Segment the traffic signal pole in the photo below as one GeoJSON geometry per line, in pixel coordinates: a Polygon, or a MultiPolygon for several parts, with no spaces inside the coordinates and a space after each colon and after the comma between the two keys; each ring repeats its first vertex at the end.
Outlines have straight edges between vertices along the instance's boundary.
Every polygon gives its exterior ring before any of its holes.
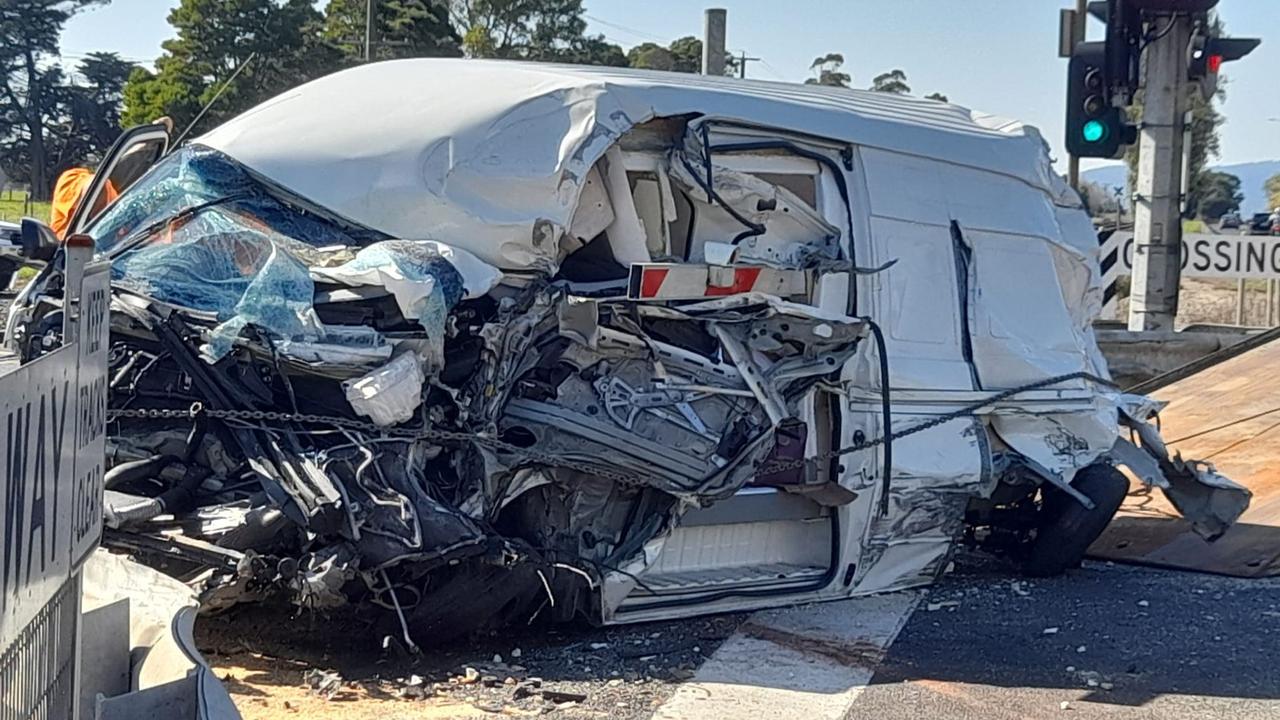
{"type": "MultiPolygon", "coordinates": [[[[1087,0],[1077,0],[1074,18],[1074,26],[1071,33],[1073,47],[1076,42],[1082,42],[1086,38],[1087,10],[1087,0]]],[[[1074,189],[1079,190],[1080,186],[1079,178],[1080,164],[1080,158],[1073,154],[1068,154],[1068,183],[1074,189]]]]}
{"type": "Polygon", "coordinates": [[[1145,55],[1145,94],[1140,130],[1138,166],[1134,199],[1134,254],[1128,325],[1130,331],[1172,331],[1177,309],[1181,262],[1182,227],[1180,206],[1182,198],[1184,122],[1189,86],[1187,78],[1187,49],[1193,27],[1193,18],[1186,13],[1158,16],[1145,55]]]}

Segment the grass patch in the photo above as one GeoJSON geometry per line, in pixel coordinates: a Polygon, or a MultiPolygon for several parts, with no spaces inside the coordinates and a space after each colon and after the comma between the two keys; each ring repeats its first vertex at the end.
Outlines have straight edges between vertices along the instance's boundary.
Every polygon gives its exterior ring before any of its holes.
{"type": "Polygon", "coordinates": [[[16,222],[25,215],[33,217],[47,222],[50,217],[50,204],[46,202],[27,202],[27,192],[11,191],[0,192],[0,220],[16,222]]]}

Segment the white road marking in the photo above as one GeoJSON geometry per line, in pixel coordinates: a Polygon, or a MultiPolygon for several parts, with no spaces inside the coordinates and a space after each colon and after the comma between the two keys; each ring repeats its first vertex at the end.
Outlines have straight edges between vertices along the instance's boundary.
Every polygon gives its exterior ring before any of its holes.
{"type": "Polygon", "coordinates": [[[755,613],[704,663],[690,682],[684,684],[654,713],[653,720],[761,720],[801,718],[818,720],[842,718],[874,675],[876,667],[924,595],[923,591],[911,591],[755,613]]]}

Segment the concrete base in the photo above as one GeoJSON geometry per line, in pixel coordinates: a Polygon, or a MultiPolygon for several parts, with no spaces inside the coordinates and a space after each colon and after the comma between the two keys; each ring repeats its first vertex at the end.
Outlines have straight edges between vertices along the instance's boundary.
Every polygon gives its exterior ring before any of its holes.
{"type": "Polygon", "coordinates": [[[1100,349],[1107,360],[1113,379],[1123,388],[1133,386],[1242,341],[1261,331],[1255,329],[1230,326],[1192,326],[1182,331],[1132,332],[1124,329],[1108,322],[1094,327],[1100,349]]]}

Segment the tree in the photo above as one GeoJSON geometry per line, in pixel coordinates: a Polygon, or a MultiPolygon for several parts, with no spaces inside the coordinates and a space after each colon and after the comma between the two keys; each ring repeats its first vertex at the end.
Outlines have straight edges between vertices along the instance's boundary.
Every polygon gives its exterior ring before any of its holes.
{"type": "Polygon", "coordinates": [[[816,57],[809,67],[816,75],[805,80],[805,84],[811,84],[842,87],[848,88],[852,79],[849,74],[841,71],[844,61],[843,55],[839,53],[828,53],[827,55],[816,57]]]}
{"type": "Polygon", "coordinates": [[[627,53],[626,58],[629,66],[635,68],[668,71],[675,69],[675,57],[671,51],[653,42],[647,42],[631,48],[627,53]]]}
{"type": "MultiPolygon", "coordinates": [[[[462,39],[450,20],[448,6],[436,0],[377,0],[375,13],[372,43],[373,59],[380,60],[411,57],[460,57],[462,39]]],[[[363,59],[367,0],[330,0],[325,10],[324,34],[326,39],[340,50],[350,63],[363,59]]]]}
{"type": "MultiPolygon", "coordinates": [[[[672,69],[678,72],[693,73],[700,73],[702,67],[703,45],[702,40],[693,36],[684,36],[673,41],[668,48],[673,57],[674,64],[672,69]]],[[[726,73],[732,74],[736,67],[736,62],[732,62],[731,58],[727,58],[726,67],[726,73]]]]}
{"type": "Polygon", "coordinates": [[[35,199],[46,199],[51,190],[53,168],[48,138],[51,130],[61,124],[66,98],[63,92],[65,80],[61,67],[56,61],[60,33],[67,20],[76,12],[90,4],[93,0],[6,0],[0,7],[0,166],[10,178],[29,183],[35,199]]]}
{"type": "Polygon", "coordinates": [[[1119,209],[1119,195],[1100,184],[1082,179],[1077,191],[1087,211],[1091,216],[1096,217],[1113,214],[1119,209]]]}
{"type": "Polygon", "coordinates": [[[203,117],[195,130],[211,127],[291,87],[324,74],[340,66],[343,58],[339,49],[324,41],[322,19],[309,0],[183,0],[167,17],[178,36],[163,43],[164,54],[157,60],[155,73],[142,69],[135,70],[126,86],[123,122],[127,125],[146,123],[164,114],[172,118],[177,128],[186,128],[219,92],[223,93],[203,117]]]}
{"type": "Polygon", "coordinates": [[[935,92],[925,95],[926,99],[936,100],[945,103],[949,102],[948,97],[944,94],[935,92]]]}
{"type": "MultiPolygon", "coordinates": [[[[627,63],[629,67],[697,74],[701,72],[703,46],[701,40],[692,36],[678,38],[665,48],[653,42],[647,42],[632,48],[626,53],[627,63]]],[[[734,76],[738,74],[739,66],[738,59],[730,55],[725,58],[725,75],[734,76]]]]}
{"type": "Polygon", "coordinates": [[[912,91],[906,81],[907,79],[905,72],[900,69],[893,69],[891,71],[878,75],[873,79],[871,87],[869,89],[873,91],[897,94],[908,94],[912,91]]]}
{"type": "Polygon", "coordinates": [[[1214,171],[1204,171],[1198,178],[1194,192],[1195,199],[1188,198],[1188,205],[1193,203],[1198,207],[1200,216],[1210,220],[1216,220],[1228,212],[1238,212],[1244,199],[1241,189],[1241,181],[1236,175],[1214,171]]]}
{"type": "Polygon", "coordinates": [[[89,54],[80,62],[76,75],[83,78],[84,84],[70,84],[66,89],[71,106],[71,116],[73,127],[77,129],[86,152],[98,152],[107,149],[120,136],[120,118],[123,100],[123,90],[135,67],[134,63],[124,60],[117,53],[95,52],[89,54]]]}
{"type": "Polygon", "coordinates": [[[1264,184],[1264,188],[1268,195],[1268,208],[1280,208],[1280,173],[1269,178],[1264,184]]]}
{"type": "Polygon", "coordinates": [[[587,36],[582,0],[450,0],[450,14],[455,25],[463,30],[463,48],[468,56],[626,66],[627,59],[619,46],[608,42],[603,36],[587,36]]]}
{"type": "Polygon", "coordinates": [[[618,67],[628,67],[628,61],[620,46],[609,42],[602,36],[586,36],[559,53],[555,61],[573,64],[618,67]]]}

